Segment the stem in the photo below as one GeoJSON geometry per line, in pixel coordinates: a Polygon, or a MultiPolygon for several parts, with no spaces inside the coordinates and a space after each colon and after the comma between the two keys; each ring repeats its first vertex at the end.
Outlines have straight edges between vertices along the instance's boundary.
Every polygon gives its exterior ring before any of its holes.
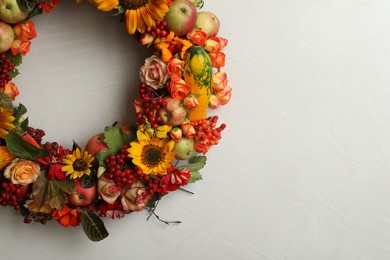
{"type": "Polygon", "coordinates": [[[179,190],[183,191],[192,195],[194,195],[194,192],[192,192],[182,188],[179,188],[179,190]]]}
{"type": "Polygon", "coordinates": [[[167,221],[160,218],[155,212],[156,209],[158,205],[159,201],[158,200],[155,206],[156,207],[150,208],[148,209],[150,210],[148,210],[150,214],[147,219],[147,221],[149,220],[152,215],[154,215],[159,221],[164,223],[168,225],[171,224],[179,224],[183,222],[179,221],[167,221]]]}

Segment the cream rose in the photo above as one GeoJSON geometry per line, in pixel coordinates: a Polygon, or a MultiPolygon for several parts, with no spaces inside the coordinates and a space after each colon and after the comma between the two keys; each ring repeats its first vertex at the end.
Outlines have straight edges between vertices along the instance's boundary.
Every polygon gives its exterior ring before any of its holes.
{"type": "Polygon", "coordinates": [[[27,185],[28,184],[35,182],[40,173],[41,170],[39,164],[32,161],[21,159],[16,159],[9,165],[8,165],[4,171],[4,176],[9,179],[10,179],[13,184],[27,185]]]}
{"type": "Polygon", "coordinates": [[[123,207],[124,210],[128,212],[133,211],[140,211],[144,209],[147,205],[151,198],[151,194],[147,192],[143,184],[139,181],[133,184],[132,184],[130,188],[124,193],[122,198],[121,199],[121,203],[123,207]]]}
{"type": "Polygon", "coordinates": [[[145,83],[153,88],[157,90],[158,89],[163,88],[169,79],[169,75],[167,71],[167,64],[162,60],[158,54],[153,54],[152,56],[146,59],[145,60],[145,64],[141,67],[139,75],[142,82],[145,83]]]}

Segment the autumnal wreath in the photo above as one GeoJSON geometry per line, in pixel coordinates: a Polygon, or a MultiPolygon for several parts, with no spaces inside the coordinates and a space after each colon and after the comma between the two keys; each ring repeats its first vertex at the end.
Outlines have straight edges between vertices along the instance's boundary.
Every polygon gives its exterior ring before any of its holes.
{"type": "Polygon", "coordinates": [[[227,103],[231,96],[231,89],[227,84],[227,74],[220,69],[225,66],[225,55],[222,51],[228,40],[217,36],[220,24],[218,19],[213,13],[199,10],[203,7],[203,0],[89,0],[99,11],[114,12],[122,18],[128,33],[153,53],[140,69],[139,97],[133,101],[136,112],[135,125],[107,126],[103,133],[93,136],[82,149],[75,142],[72,149],[64,148],[56,142],[42,142],[45,131],[29,126],[26,107],[14,101],[19,91],[12,79],[19,74],[17,67],[22,63],[22,57],[29,52],[31,40],[37,36],[31,17],[49,12],[58,5],[60,0],[0,0],[0,194],[0,205],[12,207],[24,216],[24,223],[39,222],[43,224],[52,218],[65,227],[81,225],[87,236],[93,241],[100,241],[109,235],[100,217],[122,218],[126,214],[147,209],[150,215],[167,224],[172,222],[161,220],[154,211],[161,198],[169,192],[180,190],[188,192],[183,186],[201,179],[199,171],[206,163],[205,153],[220,140],[225,124],[217,125],[218,117],[206,115],[208,108],[215,109],[227,103]]]}

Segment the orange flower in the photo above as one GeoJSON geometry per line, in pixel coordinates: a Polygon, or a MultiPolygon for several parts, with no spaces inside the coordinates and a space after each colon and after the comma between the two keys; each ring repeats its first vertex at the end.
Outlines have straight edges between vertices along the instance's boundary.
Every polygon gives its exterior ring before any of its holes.
{"type": "Polygon", "coordinates": [[[11,163],[14,158],[15,160],[15,156],[10,153],[6,146],[0,146],[0,170],[4,169],[7,166],[11,163]]]}
{"type": "Polygon", "coordinates": [[[209,53],[209,56],[211,60],[212,66],[213,67],[218,69],[219,72],[222,66],[223,68],[225,65],[225,54],[222,52],[216,52],[214,53],[209,53]]]}
{"type": "Polygon", "coordinates": [[[193,45],[190,41],[177,37],[173,32],[171,32],[165,37],[157,38],[154,43],[156,48],[161,51],[162,55],[162,60],[167,63],[172,59],[175,53],[179,53],[180,56],[183,60],[185,52],[193,45]]]}
{"type": "Polygon", "coordinates": [[[29,41],[33,39],[37,36],[34,24],[30,19],[29,21],[25,23],[21,23],[17,24],[13,27],[14,32],[17,38],[24,41],[29,41]]]}
{"type": "Polygon", "coordinates": [[[9,96],[11,100],[15,100],[15,97],[19,95],[19,90],[15,83],[11,82],[9,82],[3,87],[1,87],[1,91],[9,96]]]}
{"type": "Polygon", "coordinates": [[[17,39],[15,40],[14,40],[11,46],[11,51],[13,55],[21,54],[24,56],[29,52],[31,43],[28,41],[24,41],[17,39]]]}
{"type": "Polygon", "coordinates": [[[60,224],[65,227],[74,226],[78,226],[80,222],[80,220],[76,209],[73,209],[65,205],[63,209],[59,210],[54,210],[52,213],[53,218],[60,224]]]}

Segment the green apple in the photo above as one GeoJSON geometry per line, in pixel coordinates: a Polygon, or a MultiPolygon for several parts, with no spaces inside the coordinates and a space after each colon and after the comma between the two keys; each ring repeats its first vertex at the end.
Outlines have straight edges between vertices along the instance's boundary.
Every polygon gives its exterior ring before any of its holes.
{"type": "Polygon", "coordinates": [[[206,33],[208,38],[216,36],[218,32],[220,27],[220,23],[218,17],[212,13],[205,11],[201,11],[203,12],[198,12],[198,15],[196,23],[194,29],[198,29],[202,30],[206,33]]]}
{"type": "Polygon", "coordinates": [[[9,48],[10,50],[11,45],[14,40],[14,33],[12,27],[8,24],[0,21],[0,53],[6,52],[9,48]]]}
{"type": "Polygon", "coordinates": [[[10,24],[14,24],[20,22],[24,20],[28,17],[29,13],[22,10],[18,3],[18,0],[0,0],[0,20],[3,20],[2,21],[10,24]]]}
{"type": "Polygon", "coordinates": [[[195,152],[196,152],[194,146],[194,139],[185,137],[181,140],[177,142],[176,143],[173,149],[176,153],[175,157],[179,160],[186,160],[194,156],[195,152]]]}

